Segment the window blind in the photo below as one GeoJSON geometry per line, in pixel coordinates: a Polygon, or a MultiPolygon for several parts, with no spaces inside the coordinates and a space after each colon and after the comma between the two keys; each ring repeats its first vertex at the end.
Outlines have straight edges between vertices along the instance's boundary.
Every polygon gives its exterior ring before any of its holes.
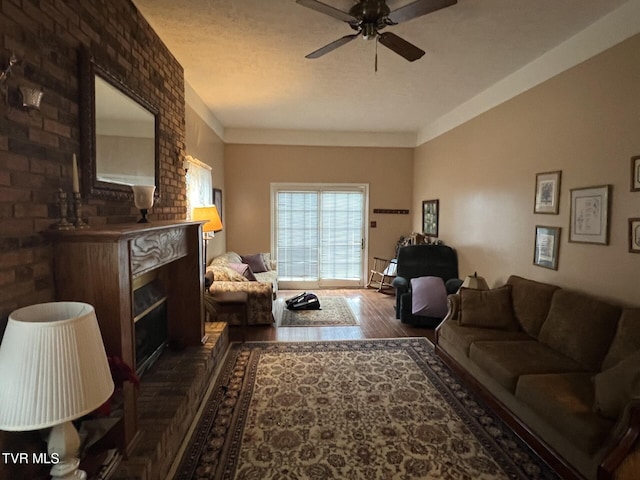
{"type": "Polygon", "coordinates": [[[275,196],[276,254],[279,278],[283,281],[297,282],[331,280],[362,281],[363,234],[365,195],[363,189],[347,190],[325,187],[309,187],[305,190],[277,189],[275,196]]]}

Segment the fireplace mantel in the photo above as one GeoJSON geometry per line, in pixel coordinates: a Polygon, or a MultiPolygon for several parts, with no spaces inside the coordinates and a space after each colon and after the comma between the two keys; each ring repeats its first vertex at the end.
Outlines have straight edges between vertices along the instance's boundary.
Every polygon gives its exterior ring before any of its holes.
{"type": "MultiPolygon", "coordinates": [[[[94,306],[108,356],[118,356],[135,369],[135,348],[136,344],[133,314],[133,292],[139,279],[151,273],[161,278],[166,290],[168,338],[170,348],[178,349],[193,345],[200,345],[204,339],[203,264],[201,222],[178,221],[143,224],[107,225],[83,230],[49,231],[44,234],[54,245],[54,267],[56,296],[59,301],[79,301],[89,303],[94,306]]],[[[132,386],[126,382],[124,392],[124,419],[116,435],[121,448],[127,452],[133,447],[138,430],[137,423],[136,395],[132,386]]]]}

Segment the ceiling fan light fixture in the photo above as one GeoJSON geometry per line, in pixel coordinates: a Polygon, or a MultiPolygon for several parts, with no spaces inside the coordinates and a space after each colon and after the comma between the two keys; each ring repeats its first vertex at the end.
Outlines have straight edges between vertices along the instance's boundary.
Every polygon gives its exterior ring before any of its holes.
{"type": "Polygon", "coordinates": [[[365,40],[372,40],[376,38],[378,34],[377,30],[375,25],[371,24],[364,24],[364,25],[362,29],[362,35],[365,40]]]}

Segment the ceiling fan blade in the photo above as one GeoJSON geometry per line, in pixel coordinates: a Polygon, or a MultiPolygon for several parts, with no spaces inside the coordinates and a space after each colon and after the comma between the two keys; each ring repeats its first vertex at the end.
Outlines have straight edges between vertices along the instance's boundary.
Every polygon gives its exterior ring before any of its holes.
{"type": "Polygon", "coordinates": [[[412,19],[435,11],[444,8],[451,6],[457,3],[457,0],[418,0],[392,11],[387,18],[396,24],[407,21],[412,19]]]}
{"type": "Polygon", "coordinates": [[[423,56],[425,52],[419,48],[398,36],[390,32],[385,32],[378,35],[379,42],[396,53],[400,55],[410,62],[417,60],[423,56]]]}
{"type": "Polygon", "coordinates": [[[348,35],[341,38],[332,42],[325,46],[305,56],[305,58],[312,59],[318,58],[324,55],[353,40],[359,36],[359,34],[351,34],[353,35],[348,35]]]}
{"type": "Polygon", "coordinates": [[[346,22],[350,22],[357,21],[357,19],[348,13],[335,8],[329,5],[323,3],[316,0],[296,0],[296,3],[306,7],[317,11],[333,17],[339,20],[346,22]]]}

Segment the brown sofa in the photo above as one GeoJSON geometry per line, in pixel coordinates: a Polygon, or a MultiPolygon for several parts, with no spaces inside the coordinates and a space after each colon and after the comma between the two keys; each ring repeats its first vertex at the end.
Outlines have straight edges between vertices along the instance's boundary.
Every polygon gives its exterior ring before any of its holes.
{"type": "Polygon", "coordinates": [[[451,366],[477,387],[515,429],[530,441],[535,448],[567,478],[632,480],[640,477],[640,309],[619,307],[587,295],[511,275],[505,287],[485,291],[465,289],[449,297],[449,313],[436,332],[436,352],[451,366]]]}

